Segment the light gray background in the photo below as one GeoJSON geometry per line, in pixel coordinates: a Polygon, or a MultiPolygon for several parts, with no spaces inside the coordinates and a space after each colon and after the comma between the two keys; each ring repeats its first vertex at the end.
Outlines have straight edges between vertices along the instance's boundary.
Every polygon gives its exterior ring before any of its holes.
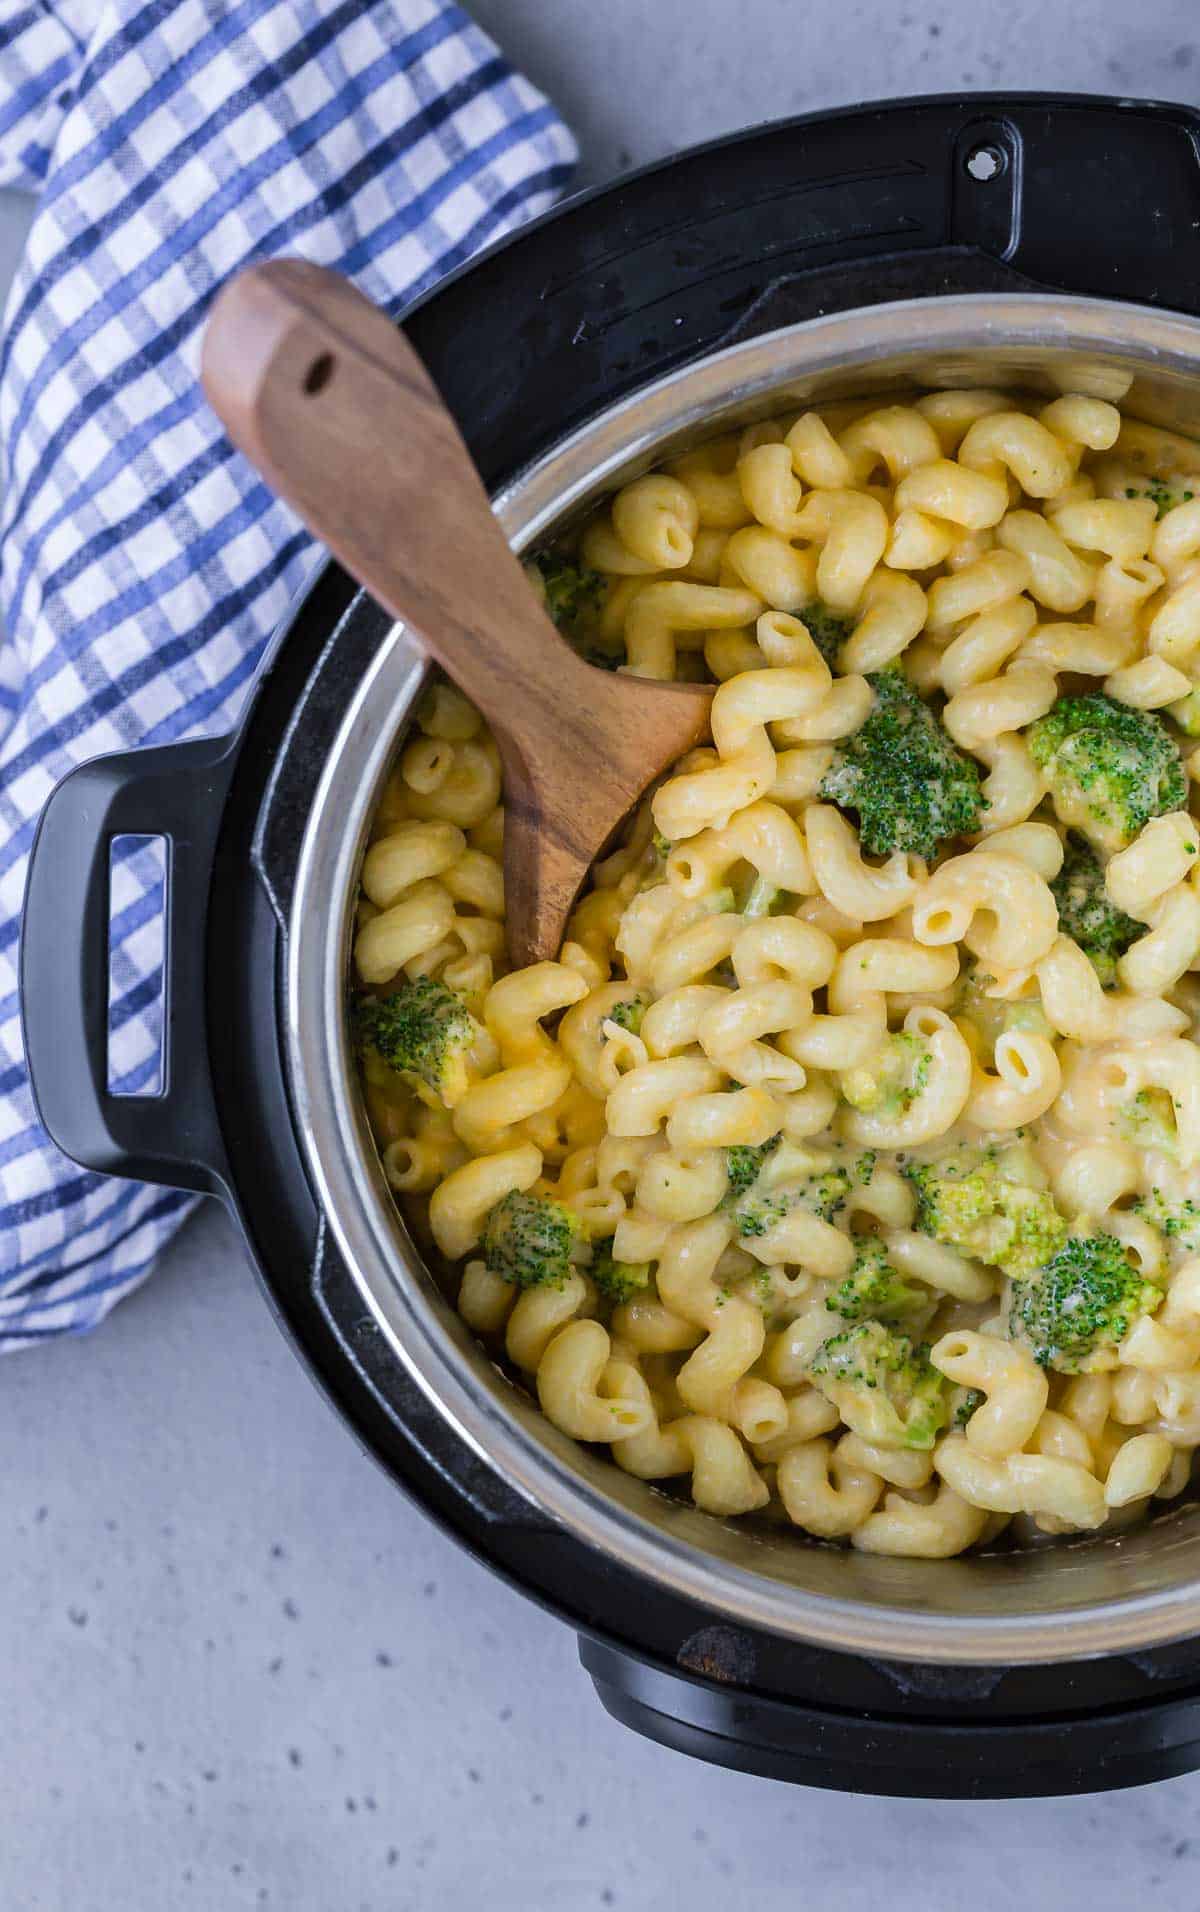
{"type": "MultiPolygon", "coordinates": [[[[0,1376],[0,1781],[0,1905],[4,1912],[216,1912],[259,1906],[307,1912],[628,1909],[816,1906],[822,1912],[981,1912],[1082,1904],[1106,1912],[1152,1897],[1171,1912],[1200,1902],[1200,1777],[1090,1800],[969,1806],[846,1799],[713,1771],[640,1742],[605,1718],[576,1662],[573,1638],[458,1552],[397,1496],[323,1404],[267,1316],[231,1227],[213,1210],[194,1220],[153,1281],[92,1338],[10,1358],[0,1376]]],[[[1200,87],[1196,0],[1160,0],[1133,13],[1117,0],[1020,0],[940,6],[901,0],[476,0],[476,14],[557,98],[584,139],[586,180],[757,119],[900,92],[1051,86],[1192,100],[1200,87]]],[[[0,194],[0,271],[12,261],[24,209],[0,194]]]]}

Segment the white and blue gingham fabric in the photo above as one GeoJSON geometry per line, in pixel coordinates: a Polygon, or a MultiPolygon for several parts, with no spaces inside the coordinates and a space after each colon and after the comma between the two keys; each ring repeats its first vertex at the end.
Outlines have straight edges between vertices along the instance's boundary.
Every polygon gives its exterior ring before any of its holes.
{"type": "MultiPolygon", "coordinates": [[[[110,751],[226,729],[234,723],[266,641],[314,560],[313,542],[224,441],[196,386],[199,333],[213,290],[246,259],[291,254],[339,267],[395,312],[475,251],[549,205],[569,177],[576,148],[552,108],[455,4],[423,0],[0,0],[0,183],[37,192],[40,202],[7,313],[0,356],[0,619],[6,634],[0,647],[0,1349],[91,1326],[145,1274],[191,1198],[84,1173],[56,1152],[37,1123],[23,1057],[17,998],[19,914],[35,821],[54,783],[79,761],[110,751]]],[[[114,869],[111,1039],[114,1080],[129,1091],[157,1074],[158,868],[144,849],[114,869]]]]}

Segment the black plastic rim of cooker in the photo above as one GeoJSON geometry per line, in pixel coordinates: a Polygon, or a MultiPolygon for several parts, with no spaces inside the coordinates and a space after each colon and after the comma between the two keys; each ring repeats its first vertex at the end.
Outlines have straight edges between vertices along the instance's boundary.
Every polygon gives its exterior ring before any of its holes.
{"type": "MultiPolygon", "coordinates": [[[[734,1626],[607,1563],[534,1512],[451,1431],[390,1354],[329,1237],[313,1197],[288,1096],[281,1024],[286,927],[298,847],[328,744],[390,620],[332,563],[317,574],[279,634],[237,735],[102,759],[67,777],[46,807],[32,860],[21,946],[26,1047],[42,1120],[66,1152],[90,1168],[219,1195],[238,1220],[272,1306],[308,1368],[367,1448],[414,1501],[475,1555],[579,1631],[581,1657],[607,1710],[652,1739],[729,1767],[812,1785],[916,1797],[1010,1797],[1098,1790],[1150,1781],[1200,1766],[1200,1641],[1094,1660],[1023,1667],[926,1665],[857,1657],[734,1626]],[[110,1098],[106,1083],[108,841],[122,832],[165,835],[170,855],[164,1094],[154,1099],[110,1098]]],[[[827,312],[956,292],[1059,291],[1135,301],[1195,315],[1200,306],[1200,116],[1185,107],[1084,96],[1021,94],[904,100],[775,123],[683,154],[566,204],[466,268],[406,315],[405,326],[458,417],[487,482],[495,488],[575,426],[666,372],[719,347],[827,312]]]]}

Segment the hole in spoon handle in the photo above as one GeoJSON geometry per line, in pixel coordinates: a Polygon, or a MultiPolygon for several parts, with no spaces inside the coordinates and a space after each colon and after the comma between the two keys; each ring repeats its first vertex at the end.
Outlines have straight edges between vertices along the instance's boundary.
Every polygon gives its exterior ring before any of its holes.
{"type": "Polygon", "coordinates": [[[316,396],[326,389],[332,380],[335,368],[335,360],[333,354],[324,351],[312,361],[303,379],[303,390],[306,396],[316,396]]]}

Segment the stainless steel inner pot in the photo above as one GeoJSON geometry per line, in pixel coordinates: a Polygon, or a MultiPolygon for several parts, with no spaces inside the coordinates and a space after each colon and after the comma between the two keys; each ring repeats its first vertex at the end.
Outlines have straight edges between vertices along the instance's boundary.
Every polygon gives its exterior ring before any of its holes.
{"type": "MultiPolygon", "coordinates": [[[[286,990],[289,1062],[296,1108],[314,1184],[352,1276],[398,1358],[457,1431],[523,1496],[598,1552],[725,1617],[813,1644],[913,1661],[1016,1663],[1095,1656],[1200,1634],[1200,1507],[1185,1505],[1120,1536],[940,1562],[874,1558],[806,1541],[798,1532],[707,1517],[559,1434],[543,1420],[533,1399],[499,1372],[442,1295],[394,1209],[367,1124],[348,1043],[344,1008],[354,894],[369,821],[428,666],[417,640],[398,624],[381,647],[337,732],[306,828],[296,883],[286,990]]],[[[983,295],[898,303],[806,323],[718,352],[650,385],[561,442],[497,496],[494,507],[515,549],[529,548],[623,480],[688,442],[790,407],[876,393],[985,384],[1102,395],[1137,417],[1200,437],[1200,322],[1120,303],[1078,298],[983,295]]]]}

